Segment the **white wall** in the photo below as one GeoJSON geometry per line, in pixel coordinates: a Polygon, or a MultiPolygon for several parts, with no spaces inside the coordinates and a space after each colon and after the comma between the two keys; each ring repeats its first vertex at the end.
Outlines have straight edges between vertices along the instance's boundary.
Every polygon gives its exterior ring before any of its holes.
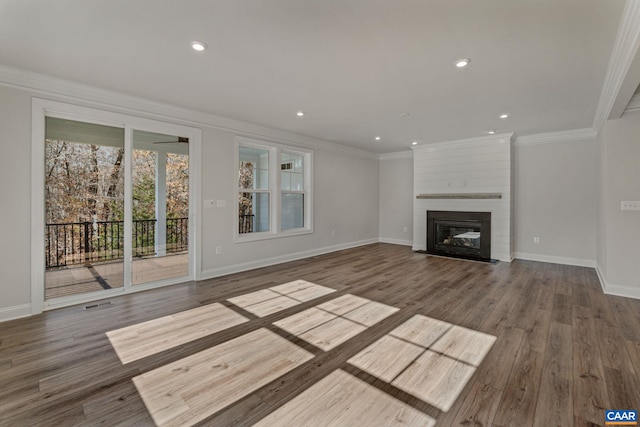
{"type": "Polygon", "coordinates": [[[380,222],[379,231],[380,240],[384,242],[411,246],[413,233],[413,158],[412,151],[390,155],[382,155],[380,159],[380,176],[379,199],[380,222]]]}
{"type": "MultiPolygon", "coordinates": [[[[252,242],[234,243],[234,203],[238,200],[233,187],[238,174],[234,162],[235,132],[218,128],[183,118],[170,118],[164,111],[174,111],[173,106],[157,107],[162,113],[139,111],[132,113],[131,109],[114,104],[100,104],[98,108],[202,128],[202,200],[226,200],[226,207],[202,209],[202,244],[201,261],[203,278],[210,277],[377,241],[379,232],[378,190],[379,186],[379,164],[377,156],[360,151],[343,149],[320,141],[317,148],[307,138],[266,129],[263,134],[256,134],[256,126],[246,125],[252,138],[269,140],[314,149],[314,233],[252,242]],[[222,254],[215,255],[216,246],[222,246],[222,254]]],[[[0,199],[3,203],[0,230],[4,244],[0,246],[0,296],[0,321],[30,314],[31,297],[30,286],[31,264],[30,260],[31,164],[31,101],[34,96],[94,107],[99,101],[85,100],[0,85],[0,137],[3,153],[0,160],[0,199]]],[[[97,96],[117,100],[121,96],[95,91],[97,96]]],[[[132,100],[122,97],[127,105],[147,105],[145,101],[132,100]]],[[[67,88],[81,92],[85,90],[68,83],[67,88]]],[[[184,112],[183,117],[193,116],[188,112],[184,112]]],[[[231,122],[219,119],[226,124],[231,122]]]]}
{"type": "Polygon", "coordinates": [[[605,292],[640,298],[640,211],[621,211],[621,201],[640,200],[640,111],[626,113],[619,119],[606,122],[601,139],[601,154],[600,158],[601,178],[601,207],[599,215],[599,232],[603,246],[598,255],[598,266],[604,282],[605,292]]]}
{"type": "Polygon", "coordinates": [[[569,141],[530,145],[520,145],[517,141],[515,148],[515,202],[516,258],[595,267],[596,240],[597,188],[597,144],[595,139],[569,141]],[[534,237],[540,237],[540,244],[534,244],[534,237]]]}
{"type": "MultiPolygon", "coordinates": [[[[608,292],[640,297],[640,252],[637,248],[640,240],[640,212],[620,212],[620,200],[640,200],[640,112],[632,112],[606,124],[596,140],[584,140],[535,145],[515,145],[515,248],[517,257],[590,266],[597,257],[598,269],[608,292]],[[533,236],[541,237],[541,244],[533,245],[533,236]]],[[[235,167],[233,162],[234,132],[184,119],[188,114],[173,119],[164,113],[165,120],[202,128],[203,133],[202,160],[202,199],[227,200],[227,208],[202,209],[202,276],[209,277],[380,240],[408,244],[412,238],[414,189],[413,184],[413,159],[404,155],[386,155],[379,162],[375,155],[331,148],[331,144],[323,144],[314,151],[314,234],[237,244],[233,242],[233,215],[235,167]],[[222,246],[222,254],[215,255],[215,246],[222,246]]],[[[0,320],[30,314],[30,275],[31,99],[36,96],[96,107],[97,102],[0,85],[0,142],[3,152],[0,161],[0,198],[3,202],[0,229],[4,242],[0,247],[0,320]]],[[[306,138],[275,131],[265,131],[263,136],[271,140],[311,147],[306,138]]],[[[100,108],[131,113],[132,108],[121,108],[112,103],[100,108]]],[[[146,112],[140,109],[141,116],[159,119],[162,113],[146,112]]],[[[254,127],[248,125],[251,138],[260,138],[254,127]]],[[[65,90],[84,91],[65,84],[65,90]]]]}
{"type": "MultiPolygon", "coordinates": [[[[515,192],[514,199],[514,241],[516,258],[585,266],[595,266],[596,236],[597,186],[598,144],[594,138],[549,143],[522,145],[517,139],[514,148],[514,163],[513,168],[515,192]],[[537,236],[541,238],[540,244],[534,244],[532,239],[537,236]]],[[[412,216],[413,195],[403,194],[413,185],[412,166],[407,159],[386,160],[383,155],[380,164],[380,237],[382,241],[402,240],[401,226],[412,216]]]]}
{"type": "Polygon", "coordinates": [[[596,268],[600,276],[600,280],[604,285],[604,277],[606,276],[607,258],[606,234],[607,228],[607,218],[604,200],[604,195],[606,183],[607,164],[606,163],[606,146],[605,142],[606,126],[604,126],[597,135],[598,155],[598,163],[597,167],[598,177],[597,217],[596,238],[596,268]]]}
{"type": "Polygon", "coordinates": [[[355,157],[320,149],[314,150],[314,213],[314,233],[296,236],[248,242],[234,243],[234,204],[237,197],[234,192],[234,180],[237,174],[233,161],[234,133],[208,128],[203,128],[203,171],[202,184],[203,200],[227,200],[225,208],[203,209],[203,240],[202,253],[203,277],[213,277],[273,263],[312,255],[317,253],[369,242],[376,241],[378,236],[378,160],[355,157]],[[214,254],[217,246],[222,246],[222,254],[214,254]]]}
{"type": "Polygon", "coordinates": [[[413,250],[426,250],[426,210],[491,212],[491,258],[510,262],[512,258],[512,226],[511,222],[512,206],[512,133],[487,137],[431,144],[414,147],[413,250]],[[501,199],[415,199],[417,194],[440,194],[443,193],[496,193],[501,195],[501,199]]]}
{"type": "Polygon", "coordinates": [[[2,239],[0,246],[0,319],[30,314],[30,231],[31,193],[30,189],[31,137],[31,97],[24,92],[0,86],[0,145],[2,152],[0,159],[0,198],[2,202],[0,221],[0,235],[2,239]]]}

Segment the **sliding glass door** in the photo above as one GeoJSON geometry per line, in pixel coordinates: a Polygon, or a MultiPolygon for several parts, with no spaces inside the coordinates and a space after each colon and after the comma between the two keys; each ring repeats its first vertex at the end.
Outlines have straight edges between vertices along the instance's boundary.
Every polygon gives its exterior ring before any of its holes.
{"type": "Polygon", "coordinates": [[[45,300],[124,287],[124,174],[126,167],[124,160],[124,129],[115,127],[63,119],[46,117],[45,144],[45,300]]]}
{"type": "Polygon", "coordinates": [[[135,285],[189,275],[189,138],[134,130],[133,135],[132,176],[132,284],[135,285]]]}
{"type": "MultiPolygon", "coordinates": [[[[78,107],[69,107],[74,111],[88,112],[91,117],[102,114],[109,119],[76,119],[83,115],[54,112],[43,117],[44,132],[34,147],[44,152],[43,167],[36,176],[35,201],[43,197],[42,215],[35,217],[33,230],[44,237],[37,246],[44,248],[43,306],[58,306],[101,298],[119,293],[174,283],[194,278],[193,182],[190,152],[195,136],[199,145],[199,131],[182,126],[112,114],[78,107]],[[44,182],[44,187],[37,187],[37,181],[44,182]]],[[[42,252],[33,256],[39,265],[42,252]]]]}

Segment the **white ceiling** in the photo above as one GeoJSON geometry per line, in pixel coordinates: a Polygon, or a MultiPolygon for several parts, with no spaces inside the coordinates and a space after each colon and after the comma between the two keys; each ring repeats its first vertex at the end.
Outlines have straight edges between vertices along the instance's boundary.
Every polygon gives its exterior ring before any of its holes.
{"type": "Polygon", "coordinates": [[[591,127],[625,1],[621,0],[133,0],[0,0],[0,64],[27,70],[187,108],[335,142],[378,153],[406,150],[412,139],[427,143],[483,136],[488,129],[525,135],[591,127]],[[196,54],[188,44],[192,40],[203,40],[210,49],[196,54]],[[455,69],[454,60],[467,57],[473,62],[465,69],[455,69]],[[503,111],[512,115],[507,120],[497,118],[503,111]],[[301,119],[295,115],[299,109],[306,113],[301,119]]]}

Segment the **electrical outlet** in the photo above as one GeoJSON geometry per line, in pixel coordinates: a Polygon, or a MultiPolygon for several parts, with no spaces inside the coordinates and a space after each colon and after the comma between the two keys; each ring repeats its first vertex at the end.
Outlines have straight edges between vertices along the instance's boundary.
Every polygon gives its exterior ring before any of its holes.
{"type": "Polygon", "coordinates": [[[625,211],[626,210],[640,210],[640,201],[622,201],[621,204],[621,210],[625,211]]]}
{"type": "Polygon", "coordinates": [[[540,238],[538,237],[534,237],[534,244],[539,244],[540,242],[540,238]]]}
{"type": "Polygon", "coordinates": [[[335,235],[335,230],[332,230],[331,233],[331,237],[334,237],[335,235]]]}
{"type": "Polygon", "coordinates": [[[222,247],[220,246],[216,246],[215,251],[216,254],[221,254],[222,250],[222,247]]]}
{"type": "Polygon", "coordinates": [[[403,232],[407,233],[408,231],[408,227],[404,226],[406,227],[403,227],[403,232]]]}

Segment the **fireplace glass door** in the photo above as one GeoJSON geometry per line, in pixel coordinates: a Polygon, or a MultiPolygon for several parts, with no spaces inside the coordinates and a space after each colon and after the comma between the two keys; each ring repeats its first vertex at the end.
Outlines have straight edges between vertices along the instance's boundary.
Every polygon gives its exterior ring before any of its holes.
{"type": "Polygon", "coordinates": [[[436,249],[441,251],[458,254],[480,255],[481,241],[481,223],[474,221],[458,221],[434,220],[435,232],[435,245],[436,249]]]}

